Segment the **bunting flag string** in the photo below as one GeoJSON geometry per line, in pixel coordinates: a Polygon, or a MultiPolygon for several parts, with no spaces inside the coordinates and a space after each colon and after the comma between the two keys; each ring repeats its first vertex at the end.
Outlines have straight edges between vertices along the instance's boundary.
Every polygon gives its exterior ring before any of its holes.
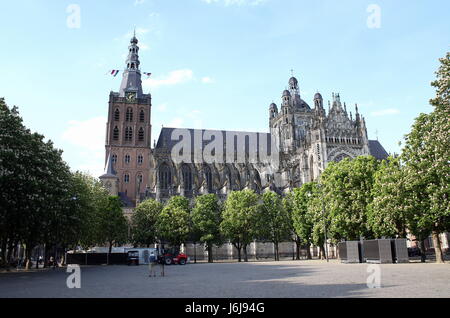
{"type": "MultiPolygon", "coordinates": [[[[115,77],[119,74],[120,70],[112,70],[108,71],[105,75],[113,75],[111,76],[115,77]]],[[[153,74],[148,72],[143,72],[144,75],[148,77],[147,78],[151,76],[153,74]]]]}

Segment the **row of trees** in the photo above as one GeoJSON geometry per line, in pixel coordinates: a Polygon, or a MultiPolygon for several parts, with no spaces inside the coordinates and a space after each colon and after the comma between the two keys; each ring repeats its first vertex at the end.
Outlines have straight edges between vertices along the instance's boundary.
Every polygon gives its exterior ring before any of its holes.
{"type": "Polygon", "coordinates": [[[28,268],[32,250],[37,246],[43,246],[46,260],[51,255],[55,257],[58,250],[80,246],[91,246],[98,243],[127,240],[127,223],[122,213],[119,198],[110,197],[98,180],[78,172],[72,173],[67,165],[62,159],[62,152],[54,147],[51,141],[45,141],[43,136],[37,133],[33,133],[24,126],[17,107],[9,108],[3,99],[0,99],[0,248],[0,266],[7,266],[12,260],[20,245],[25,251],[25,260],[28,268]]]}
{"type": "Polygon", "coordinates": [[[229,240],[237,249],[239,262],[242,258],[241,255],[242,251],[247,262],[247,246],[255,239],[270,241],[274,243],[276,248],[276,259],[278,259],[278,242],[290,240],[292,232],[292,224],[290,215],[283,205],[282,197],[271,191],[260,196],[250,190],[231,192],[225,202],[221,203],[215,194],[202,195],[197,197],[192,208],[190,208],[189,200],[180,196],[172,197],[165,206],[154,200],[146,200],[137,207],[131,221],[132,242],[136,245],[148,245],[158,242],[166,242],[173,246],[177,246],[187,241],[198,242],[204,242],[208,252],[208,261],[213,262],[212,249],[214,245],[219,245],[229,240]]]}
{"type": "Polygon", "coordinates": [[[214,194],[197,197],[194,206],[190,207],[188,199],[174,196],[165,206],[153,200],[144,201],[137,208],[129,225],[123,214],[119,198],[109,196],[96,179],[80,173],[72,173],[56,148],[40,134],[32,133],[24,126],[16,108],[9,109],[2,98],[0,102],[0,256],[3,266],[10,261],[17,246],[23,246],[28,261],[35,246],[45,246],[46,257],[53,251],[109,243],[109,247],[129,241],[137,245],[148,245],[158,241],[178,245],[185,241],[204,242],[209,250],[209,261],[212,261],[212,246],[228,240],[237,248],[240,261],[242,251],[247,261],[247,246],[255,239],[274,242],[278,260],[278,242],[293,239],[297,244],[297,258],[300,246],[314,244],[321,247],[323,256],[326,231],[330,240],[335,243],[343,239],[352,240],[361,238],[405,237],[408,231],[420,241],[432,234],[438,263],[443,261],[439,233],[450,230],[449,186],[450,182],[450,53],[441,62],[436,81],[431,84],[437,89],[436,97],[429,102],[434,108],[430,114],[421,114],[415,121],[401,154],[380,163],[372,157],[362,157],[329,164],[317,183],[307,183],[283,197],[271,192],[260,195],[248,190],[233,192],[222,205],[214,194]]]}
{"type": "MultiPolygon", "coordinates": [[[[271,241],[275,244],[276,254],[278,260],[278,242],[293,238],[297,244],[297,258],[300,245],[309,246],[313,244],[321,247],[321,254],[324,255],[325,232],[333,244],[343,240],[358,240],[362,237],[366,238],[397,237],[405,238],[410,232],[420,244],[424,262],[425,252],[424,240],[432,235],[437,262],[444,261],[439,234],[450,230],[450,206],[449,202],[450,168],[450,52],[440,60],[441,65],[437,73],[437,79],[432,84],[436,89],[436,97],[429,102],[434,108],[430,114],[421,114],[414,122],[411,132],[407,135],[401,155],[393,156],[381,162],[370,156],[344,160],[338,163],[330,163],[317,182],[308,183],[293,191],[283,198],[272,192],[265,193],[261,197],[250,191],[233,192],[221,208],[215,195],[198,197],[190,215],[187,201],[174,197],[162,211],[162,235],[177,244],[190,236],[205,242],[209,249],[225,239],[230,240],[240,253],[244,250],[244,258],[247,259],[246,247],[254,239],[271,241]],[[177,228],[177,235],[170,232],[177,228]]],[[[153,206],[157,203],[145,203],[153,206]]],[[[134,224],[140,223],[135,219],[134,224]]]]}

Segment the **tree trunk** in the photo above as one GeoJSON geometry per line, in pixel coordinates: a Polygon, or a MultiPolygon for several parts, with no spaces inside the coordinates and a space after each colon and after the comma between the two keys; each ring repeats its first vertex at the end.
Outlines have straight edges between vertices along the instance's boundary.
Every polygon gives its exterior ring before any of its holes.
{"type": "Polygon", "coordinates": [[[310,260],[312,259],[311,251],[311,247],[310,244],[307,244],[306,248],[307,254],[307,259],[310,260]]]}
{"type": "Polygon", "coordinates": [[[324,245],[321,245],[320,248],[320,259],[322,260],[326,258],[325,255],[325,250],[324,245]]]}
{"type": "MultiPolygon", "coordinates": [[[[11,260],[13,253],[14,244],[12,240],[11,239],[8,243],[7,248],[6,261],[8,265],[8,269],[9,267],[10,262],[11,264],[11,260]]],[[[18,256],[19,258],[19,255],[18,256]]]]}
{"type": "Polygon", "coordinates": [[[40,244],[37,249],[36,258],[36,267],[34,268],[39,269],[39,264],[40,248],[40,244]]]}
{"type": "Polygon", "coordinates": [[[444,259],[442,251],[440,238],[439,236],[439,232],[435,231],[433,231],[432,234],[432,236],[434,248],[436,260],[436,263],[444,263],[444,259]]]}
{"type": "Polygon", "coordinates": [[[420,247],[421,257],[421,262],[424,263],[426,262],[426,255],[425,240],[420,240],[419,249],[420,247]]]}
{"type": "Polygon", "coordinates": [[[6,261],[7,255],[7,250],[6,252],[7,246],[6,239],[3,239],[1,242],[0,249],[1,247],[1,256],[0,256],[2,261],[0,265],[0,267],[7,267],[7,263],[6,261]]]}
{"type": "Polygon", "coordinates": [[[275,253],[274,252],[275,256],[274,254],[275,261],[279,261],[279,255],[278,246],[278,242],[274,242],[274,247],[275,253]]]}
{"type": "Polygon", "coordinates": [[[25,270],[29,270],[31,266],[31,250],[32,252],[30,245],[31,247],[31,244],[27,244],[26,246],[25,253],[25,270]]]}
{"type": "Polygon", "coordinates": [[[241,249],[242,247],[240,243],[232,243],[235,248],[237,249],[238,253],[238,262],[241,262],[241,249]]]}
{"type": "Polygon", "coordinates": [[[296,260],[300,260],[300,243],[297,239],[296,242],[296,260]]]}
{"type": "Polygon", "coordinates": [[[244,261],[247,262],[248,262],[248,257],[247,248],[247,244],[243,246],[244,257],[244,261]]]}
{"type": "Polygon", "coordinates": [[[196,252],[196,242],[194,242],[194,263],[197,263],[196,252]]]}
{"type": "Polygon", "coordinates": [[[212,244],[208,243],[207,247],[208,253],[208,263],[213,263],[213,257],[212,252],[213,254],[212,249],[212,244]]]}
{"type": "Polygon", "coordinates": [[[109,262],[112,251],[113,242],[111,240],[109,243],[109,248],[107,261],[107,265],[109,265],[109,262]]]}

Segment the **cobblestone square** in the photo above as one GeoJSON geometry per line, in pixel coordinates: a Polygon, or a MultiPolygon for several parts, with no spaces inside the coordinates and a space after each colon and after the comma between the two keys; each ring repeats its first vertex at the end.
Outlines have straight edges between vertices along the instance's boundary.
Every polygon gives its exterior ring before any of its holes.
{"type": "Polygon", "coordinates": [[[183,266],[166,266],[166,277],[148,277],[148,266],[81,266],[81,289],[69,289],[66,285],[66,281],[70,274],[63,269],[34,272],[14,272],[0,274],[0,297],[80,297],[85,298],[108,297],[167,298],[176,297],[199,298],[260,298],[335,297],[450,297],[450,264],[417,263],[401,264],[380,264],[381,288],[367,288],[368,264],[342,264],[332,260],[329,264],[323,261],[306,261],[257,262],[243,263],[216,263],[212,264],[202,263],[183,266]]]}

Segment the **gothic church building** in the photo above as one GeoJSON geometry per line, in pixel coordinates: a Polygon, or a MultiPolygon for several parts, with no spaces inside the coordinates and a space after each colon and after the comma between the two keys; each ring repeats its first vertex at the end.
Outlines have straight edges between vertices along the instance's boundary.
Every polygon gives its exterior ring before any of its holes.
{"type": "MultiPolygon", "coordinates": [[[[259,139],[275,139],[278,147],[276,165],[269,161],[219,162],[210,163],[190,161],[184,162],[172,157],[172,150],[176,143],[171,137],[174,128],[162,128],[156,144],[151,147],[151,115],[152,101],[151,94],[143,94],[140,68],[138,40],[135,36],[130,40],[129,52],[119,92],[111,92],[109,96],[108,119],[106,126],[106,164],[105,173],[99,178],[111,194],[120,196],[125,207],[130,212],[141,201],[151,197],[164,202],[174,195],[181,195],[191,198],[201,194],[214,193],[224,200],[230,191],[252,189],[259,193],[271,190],[282,194],[309,181],[317,179],[329,162],[365,155],[371,155],[380,160],[389,156],[378,140],[369,140],[365,119],[359,112],[356,104],[354,116],[341,101],[339,94],[334,94],[326,112],[322,95],[318,92],[310,105],[301,98],[298,80],[294,76],[288,80],[288,89],[282,92],[280,107],[273,102],[268,109],[270,133],[258,133],[259,139]]],[[[247,140],[249,133],[245,132],[211,131],[190,129],[192,135],[208,136],[222,134],[225,141],[227,133],[246,141],[246,153],[250,151],[247,140]]],[[[224,151],[237,151],[237,143],[223,143],[224,151]]],[[[208,146],[208,141],[200,143],[201,150],[208,146]]],[[[195,145],[192,139],[192,152],[195,145]]]]}

